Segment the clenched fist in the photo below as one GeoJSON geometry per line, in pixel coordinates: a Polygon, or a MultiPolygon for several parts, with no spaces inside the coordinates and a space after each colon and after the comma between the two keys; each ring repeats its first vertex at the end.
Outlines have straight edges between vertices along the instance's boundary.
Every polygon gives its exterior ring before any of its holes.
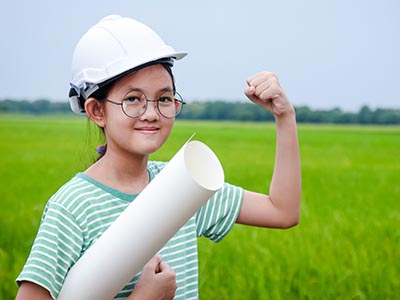
{"type": "Polygon", "coordinates": [[[282,89],[279,83],[278,77],[274,73],[268,72],[261,72],[247,79],[248,88],[245,91],[246,96],[252,101],[257,104],[269,111],[277,118],[285,117],[294,115],[294,109],[290,102],[288,98],[282,89]]]}
{"type": "Polygon", "coordinates": [[[134,289],[131,295],[126,300],[135,300],[137,299],[142,300],[146,299],[153,300],[170,300],[174,298],[175,292],[177,288],[175,273],[169,265],[165,262],[164,262],[160,256],[156,255],[144,266],[143,272],[134,289]]]}

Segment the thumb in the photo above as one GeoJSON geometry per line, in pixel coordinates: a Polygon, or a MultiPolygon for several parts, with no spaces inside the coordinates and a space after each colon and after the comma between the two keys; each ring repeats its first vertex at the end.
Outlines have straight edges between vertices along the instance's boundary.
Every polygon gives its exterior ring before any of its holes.
{"type": "Polygon", "coordinates": [[[257,96],[255,94],[256,90],[255,87],[251,86],[247,87],[244,91],[245,95],[252,101],[253,101],[253,102],[257,100],[257,96]]]}
{"type": "Polygon", "coordinates": [[[164,271],[172,270],[170,266],[169,266],[167,262],[163,261],[161,261],[159,265],[159,268],[160,272],[166,272],[164,271]]]}
{"type": "Polygon", "coordinates": [[[251,86],[248,86],[244,91],[244,92],[248,97],[254,95],[255,93],[255,87],[251,86]]]}
{"type": "Polygon", "coordinates": [[[162,259],[161,256],[157,255],[153,257],[152,257],[148,263],[146,264],[144,268],[145,268],[149,271],[156,273],[159,269],[160,261],[161,263],[162,259]]]}

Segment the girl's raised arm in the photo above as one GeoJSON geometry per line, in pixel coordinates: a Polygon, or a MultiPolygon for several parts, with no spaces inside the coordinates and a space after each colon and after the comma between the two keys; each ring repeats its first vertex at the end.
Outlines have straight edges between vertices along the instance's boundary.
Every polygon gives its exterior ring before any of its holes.
{"type": "Polygon", "coordinates": [[[269,72],[263,72],[249,78],[247,82],[249,86],[245,92],[246,96],[252,101],[274,114],[276,122],[277,131],[275,164],[269,195],[262,194],[249,191],[245,191],[241,210],[237,222],[243,224],[265,227],[280,228],[288,228],[298,224],[300,212],[301,184],[301,177],[300,160],[295,113],[294,109],[285,93],[280,86],[277,76],[269,72]]]}

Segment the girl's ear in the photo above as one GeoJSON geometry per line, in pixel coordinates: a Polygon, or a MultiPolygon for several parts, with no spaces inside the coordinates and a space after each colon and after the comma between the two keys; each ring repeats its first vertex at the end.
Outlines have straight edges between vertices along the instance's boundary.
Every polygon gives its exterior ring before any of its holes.
{"type": "Polygon", "coordinates": [[[91,120],[99,126],[99,127],[104,128],[105,124],[105,118],[104,105],[93,97],[89,97],[85,102],[85,109],[86,113],[91,120]]]}

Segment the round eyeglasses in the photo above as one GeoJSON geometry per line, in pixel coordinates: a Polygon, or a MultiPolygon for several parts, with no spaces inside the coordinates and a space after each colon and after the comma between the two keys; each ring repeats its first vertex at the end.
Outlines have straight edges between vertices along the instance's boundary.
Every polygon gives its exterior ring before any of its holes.
{"type": "Polygon", "coordinates": [[[124,114],[131,118],[136,118],[144,114],[148,106],[148,102],[156,102],[156,106],[159,113],[166,118],[174,118],[179,115],[182,110],[183,105],[186,104],[183,100],[180,94],[176,92],[167,92],[161,96],[156,100],[147,99],[144,93],[137,91],[131,91],[124,97],[121,103],[106,99],[106,101],[116,105],[120,105],[124,114]]]}

